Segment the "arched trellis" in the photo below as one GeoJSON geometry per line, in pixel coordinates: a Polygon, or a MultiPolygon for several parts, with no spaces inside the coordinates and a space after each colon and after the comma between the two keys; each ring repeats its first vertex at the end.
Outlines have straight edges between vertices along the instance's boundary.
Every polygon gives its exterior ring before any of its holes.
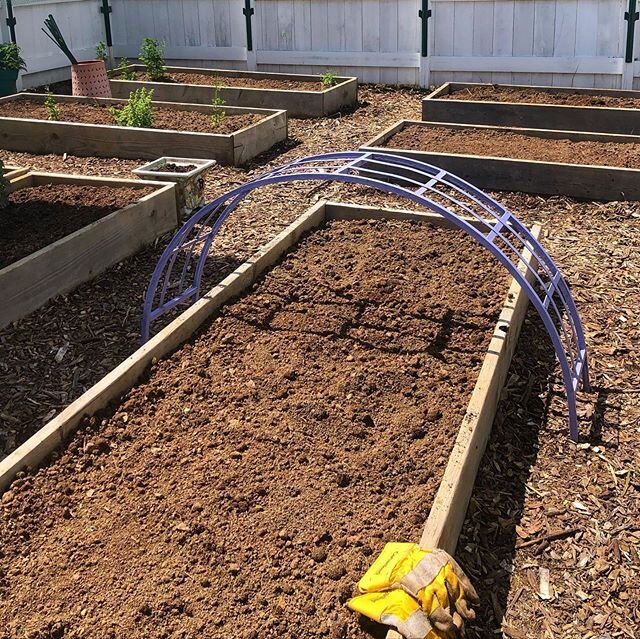
{"type": "Polygon", "coordinates": [[[193,215],[174,236],[163,253],[153,273],[145,298],[142,325],[142,340],[148,341],[151,322],[181,303],[193,303],[198,299],[204,268],[212,242],[227,217],[252,190],[275,184],[305,180],[338,181],[363,185],[403,197],[439,214],[470,235],[499,261],[520,284],[539,313],[550,336],[561,367],[568,404],[571,438],[578,440],[576,394],[580,383],[588,387],[587,350],[581,321],[566,281],[547,252],[526,226],[502,205],[464,180],[442,169],[411,158],[374,152],[339,152],[302,158],[271,171],[220,196],[193,215]],[[471,225],[467,218],[473,218],[477,224],[471,225]],[[525,251],[530,251],[531,257],[526,260],[525,251]]]}

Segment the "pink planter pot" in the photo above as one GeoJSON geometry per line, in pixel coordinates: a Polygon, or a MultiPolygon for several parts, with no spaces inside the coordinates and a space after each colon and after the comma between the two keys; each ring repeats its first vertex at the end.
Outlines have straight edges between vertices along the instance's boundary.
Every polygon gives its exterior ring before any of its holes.
{"type": "Polygon", "coordinates": [[[71,66],[72,92],[73,96],[106,97],[112,97],[111,90],[104,61],[100,60],[91,60],[87,61],[83,61],[71,66]]]}

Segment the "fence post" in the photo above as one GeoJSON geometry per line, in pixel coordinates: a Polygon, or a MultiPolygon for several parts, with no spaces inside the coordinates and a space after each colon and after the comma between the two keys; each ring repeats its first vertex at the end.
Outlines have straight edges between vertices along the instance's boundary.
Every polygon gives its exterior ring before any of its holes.
{"type": "Polygon", "coordinates": [[[6,4],[7,14],[6,23],[9,28],[11,42],[16,43],[16,35],[15,30],[16,20],[14,15],[13,10],[12,0],[6,0],[6,4]]]}
{"type": "Polygon", "coordinates": [[[627,23],[625,55],[623,68],[622,83],[622,88],[629,89],[633,88],[634,72],[634,48],[635,26],[636,22],[640,18],[640,14],[637,10],[637,0],[629,0],[628,9],[624,15],[624,19],[627,23]]]}
{"type": "Polygon", "coordinates": [[[108,52],[109,66],[114,67],[113,48],[113,44],[111,24],[110,15],[112,11],[112,7],[109,4],[109,0],[101,0],[101,4],[100,11],[103,15],[106,44],[108,52]]]}
{"type": "Polygon", "coordinates": [[[421,8],[418,12],[418,15],[421,20],[421,38],[420,61],[420,86],[429,87],[430,65],[428,31],[428,21],[432,14],[432,10],[428,8],[428,0],[421,0],[421,8]]]}
{"type": "Polygon", "coordinates": [[[251,0],[244,0],[243,14],[245,17],[246,39],[247,49],[247,68],[250,70],[256,70],[257,66],[256,60],[256,56],[253,45],[252,18],[255,12],[254,8],[251,7],[251,0]]]}

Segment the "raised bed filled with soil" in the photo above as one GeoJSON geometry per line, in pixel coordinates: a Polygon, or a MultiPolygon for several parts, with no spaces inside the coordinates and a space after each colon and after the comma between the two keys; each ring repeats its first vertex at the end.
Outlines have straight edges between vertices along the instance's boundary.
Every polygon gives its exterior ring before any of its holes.
{"type": "Polygon", "coordinates": [[[614,200],[624,199],[640,200],[640,136],[632,136],[537,129],[402,120],[371,140],[360,149],[412,157],[445,169],[484,189],[514,191],[551,195],[561,194],[583,199],[614,200]]]}
{"type": "Polygon", "coordinates": [[[291,117],[323,117],[353,106],[357,103],[358,80],[354,77],[336,77],[334,86],[326,87],[321,84],[321,76],[181,67],[168,67],[163,81],[150,82],[143,65],[132,65],[126,69],[136,73],[136,80],[130,81],[119,79],[117,75],[122,72],[117,70],[115,76],[110,80],[113,97],[127,97],[132,90],[142,87],[153,87],[155,99],[173,102],[183,102],[203,104],[211,104],[213,96],[213,83],[219,83],[219,95],[227,105],[286,110],[291,117]]]}
{"type": "Polygon", "coordinates": [[[173,185],[157,182],[63,175],[32,172],[10,182],[8,206],[0,211],[0,288],[3,298],[0,310],[0,328],[31,312],[53,297],[68,291],[137,251],[177,225],[177,212],[173,185]]]}
{"type": "Polygon", "coordinates": [[[387,540],[416,540],[431,508],[426,530],[432,542],[446,548],[455,543],[524,314],[527,298],[494,261],[463,232],[445,228],[437,215],[320,203],[299,219],[0,464],[1,509],[0,530],[3,540],[0,612],[7,626],[25,633],[76,634],[88,629],[97,636],[144,636],[166,634],[254,637],[365,637],[355,617],[343,607],[360,576],[387,540]],[[42,470],[24,474],[24,466],[37,466],[53,453],[42,470]]]}
{"type": "Polygon", "coordinates": [[[286,112],[254,108],[225,107],[225,116],[219,126],[213,127],[211,120],[211,107],[199,104],[177,104],[153,101],[154,128],[138,128],[118,126],[108,108],[114,106],[121,107],[124,101],[116,99],[54,96],[62,115],[60,121],[48,120],[44,102],[47,96],[39,94],[20,94],[0,99],[0,143],[4,149],[44,154],[53,153],[68,153],[81,156],[89,156],[152,159],[167,155],[211,159],[227,165],[241,165],[287,138],[287,117],[286,112]]]}
{"type": "Polygon", "coordinates": [[[640,91],[604,89],[590,89],[538,86],[502,85],[451,82],[444,84],[422,101],[422,120],[427,121],[450,122],[580,131],[640,135],[640,91]]]}

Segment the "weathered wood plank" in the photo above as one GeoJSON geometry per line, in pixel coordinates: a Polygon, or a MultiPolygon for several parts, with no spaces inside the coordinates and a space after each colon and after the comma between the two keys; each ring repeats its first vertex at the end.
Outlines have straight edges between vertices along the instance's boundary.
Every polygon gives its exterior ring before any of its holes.
{"type": "Polygon", "coordinates": [[[565,195],[581,199],[613,201],[622,199],[631,200],[640,200],[640,170],[620,167],[567,164],[497,157],[445,153],[389,148],[383,145],[395,134],[407,126],[441,127],[462,130],[470,128],[497,130],[544,138],[569,139],[575,141],[590,141],[624,143],[640,143],[640,136],[591,133],[545,129],[531,129],[438,122],[400,121],[360,148],[364,151],[374,151],[414,158],[446,169],[482,189],[516,191],[548,195],[565,195]]]}
{"type": "Polygon", "coordinates": [[[32,186],[54,183],[63,183],[102,186],[106,185],[135,187],[156,186],[154,192],[129,205],[98,220],[0,270],[0,289],[4,298],[0,309],[0,328],[30,313],[52,298],[70,290],[138,251],[143,246],[152,242],[159,236],[177,226],[178,218],[173,185],[149,181],[110,179],[37,173],[29,173],[10,183],[9,192],[32,186]]]}
{"type": "MultiPolygon", "coordinates": [[[[533,104],[467,100],[455,100],[439,99],[439,95],[432,94],[422,101],[422,119],[426,121],[437,121],[552,129],[601,132],[634,135],[640,134],[640,109],[581,106],[533,104]]],[[[640,98],[640,92],[636,91],[609,89],[593,89],[543,86],[503,85],[516,88],[529,89],[551,93],[565,93],[578,92],[582,94],[640,98]]],[[[449,83],[445,93],[461,91],[476,84],[449,83]]]]}
{"type": "MultiPolygon", "coordinates": [[[[246,137],[247,128],[230,134],[204,133],[150,129],[44,120],[0,117],[0,143],[4,149],[42,154],[53,153],[68,153],[80,156],[114,157],[136,159],[154,159],[166,155],[207,159],[214,159],[224,165],[234,165],[238,156],[236,149],[246,137]]],[[[249,127],[260,144],[256,149],[246,146],[241,155],[243,163],[274,145],[285,140],[287,136],[287,116],[285,111],[231,106],[224,109],[227,114],[259,113],[265,117],[249,127]]],[[[0,99],[0,103],[10,100],[28,99],[44,101],[45,96],[37,94],[21,94],[0,99]]],[[[180,109],[205,112],[211,108],[201,104],[180,104],[180,109]]],[[[57,102],[88,102],[88,98],[65,96],[56,96],[57,102]]],[[[99,99],[98,103],[121,104],[121,99],[99,99]]],[[[173,107],[177,105],[168,102],[154,101],[155,105],[173,107]]]]}
{"type": "MultiPolygon", "coordinates": [[[[210,104],[213,97],[213,79],[218,78],[222,85],[219,89],[219,96],[229,105],[270,109],[284,109],[291,117],[324,117],[356,103],[358,83],[357,78],[339,77],[335,86],[325,89],[321,88],[320,77],[311,75],[205,69],[189,67],[169,67],[168,71],[211,76],[211,85],[133,81],[127,81],[114,78],[110,80],[112,93],[115,98],[125,98],[132,91],[142,87],[153,88],[155,99],[168,102],[184,102],[194,104],[210,104]],[[224,86],[224,77],[287,80],[316,81],[308,90],[272,89],[249,87],[224,86]]],[[[143,67],[132,65],[132,69],[142,71],[143,67]]]]}
{"type": "MultiPolygon", "coordinates": [[[[529,301],[527,295],[518,282],[513,279],[470,400],[469,404],[423,532],[420,542],[421,548],[441,548],[453,555],[455,551],[475,482],[477,472],[489,438],[503,386],[510,366],[529,301]]],[[[533,273],[520,264],[520,269],[529,281],[533,281],[533,273]]],[[[539,237],[540,225],[532,228],[534,236],[539,237]]],[[[528,249],[523,255],[528,262],[533,258],[528,249]]]]}

